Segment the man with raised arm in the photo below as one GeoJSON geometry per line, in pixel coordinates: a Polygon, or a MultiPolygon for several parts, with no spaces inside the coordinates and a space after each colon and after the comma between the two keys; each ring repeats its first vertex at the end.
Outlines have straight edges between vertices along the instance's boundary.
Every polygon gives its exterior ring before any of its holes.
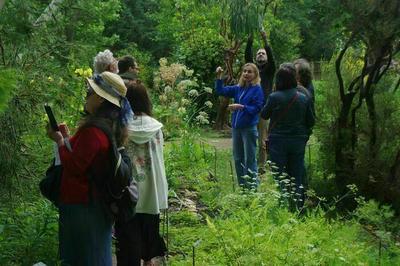
{"type": "MultiPolygon", "coordinates": [[[[272,50],[267,40],[266,32],[263,29],[260,33],[264,44],[264,48],[259,49],[256,54],[255,63],[253,60],[252,45],[253,47],[253,37],[254,36],[250,35],[247,42],[245,53],[245,59],[246,63],[252,63],[254,62],[257,66],[259,70],[259,74],[261,79],[261,85],[264,95],[264,103],[272,90],[273,84],[273,80],[276,68],[275,61],[272,52],[272,50]]],[[[258,126],[259,138],[258,137],[259,145],[258,163],[259,169],[259,173],[265,173],[266,153],[264,142],[267,136],[267,125],[266,120],[260,119],[258,126]]]]}

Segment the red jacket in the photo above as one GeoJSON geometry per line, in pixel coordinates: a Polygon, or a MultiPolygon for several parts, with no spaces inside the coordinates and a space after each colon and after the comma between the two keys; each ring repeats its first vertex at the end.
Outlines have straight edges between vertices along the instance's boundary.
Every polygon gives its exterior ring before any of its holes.
{"type": "Polygon", "coordinates": [[[109,150],[110,144],[108,138],[100,129],[93,127],[89,127],[78,131],[70,140],[73,152],[69,152],[64,145],[59,148],[60,157],[63,167],[63,172],[61,182],[60,202],[70,204],[89,203],[89,190],[88,173],[89,169],[96,172],[101,173],[107,171],[109,164],[109,150]]]}

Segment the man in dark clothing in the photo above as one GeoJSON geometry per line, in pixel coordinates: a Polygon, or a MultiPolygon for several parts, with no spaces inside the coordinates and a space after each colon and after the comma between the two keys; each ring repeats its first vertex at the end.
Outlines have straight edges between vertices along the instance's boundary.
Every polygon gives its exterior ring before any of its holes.
{"type": "Polygon", "coordinates": [[[125,56],[119,60],[118,63],[119,73],[118,73],[124,81],[124,82],[126,86],[135,84],[138,78],[137,77],[139,72],[139,68],[137,63],[135,59],[133,57],[129,56],[125,56]]]}
{"type": "MultiPolygon", "coordinates": [[[[272,50],[268,43],[266,33],[263,29],[260,33],[262,37],[264,44],[264,48],[259,49],[256,54],[255,63],[258,67],[261,80],[261,86],[263,90],[264,96],[264,100],[265,102],[270,93],[271,95],[273,84],[273,80],[276,69],[275,61],[272,52],[272,50]]],[[[265,173],[266,151],[264,145],[264,141],[267,137],[267,125],[266,120],[260,119],[258,126],[259,138],[258,137],[259,145],[258,163],[259,169],[259,173],[265,173]]],[[[250,36],[248,39],[245,52],[245,59],[246,63],[253,62],[252,46],[253,44],[253,36],[250,36]]]]}

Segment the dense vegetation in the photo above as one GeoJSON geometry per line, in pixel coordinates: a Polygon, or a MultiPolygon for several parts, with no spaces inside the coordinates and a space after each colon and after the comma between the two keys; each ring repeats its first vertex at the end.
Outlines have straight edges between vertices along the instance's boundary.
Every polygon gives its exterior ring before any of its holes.
{"type": "Polygon", "coordinates": [[[98,51],[110,48],[118,57],[129,53],[137,59],[141,68],[140,78],[149,87],[155,107],[155,116],[163,122],[168,143],[166,147],[166,166],[170,188],[169,233],[170,265],[190,265],[194,261],[200,265],[341,265],[396,265],[400,263],[400,244],[398,212],[400,208],[400,140],[396,137],[400,132],[400,67],[400,2],[395,0],[291,0],[283,1],[141,0],[52,0],[7,0],[0,3],[0,265],[30,265],[41,260],[50,266],[57,264],[57,211],[40,196],[37,185],[52,157],[51,143],[44,135],[45,119],[42,105],[47,102],[53,105],[59,120],[74,126],[81,117],[85,78],[91,75],[92,59],[98,51]],[[235,80],[244,58],[244,44],[250,33],[254,35],[256,45],[260,45],[259,30],[265,28],[278,63],[303,57],[313,62],[315,72],[317,122],[306,157],[310,183],[306,210],[300,213],[287,211],[283,200],[291,194],[278,193],[269,173],[264,178],[258,193],[242,193],[234,185],[230,151],[216,149],[206,143],[209,138],[218,138],[214,133],[209,133],[217,115],[218,100],[213,92],[214,70],[219,65],[231,66],[231,79],[235,80]]]}

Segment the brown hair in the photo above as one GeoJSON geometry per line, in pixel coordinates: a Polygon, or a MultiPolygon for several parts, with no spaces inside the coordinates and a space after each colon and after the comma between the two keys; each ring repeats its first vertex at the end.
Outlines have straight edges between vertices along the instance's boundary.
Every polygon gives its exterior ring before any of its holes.
{"type": "Polygon", "coordinates": [[[100,105],[98,109],[92,114],[88,114],[80,121],[78,130],[81,130],[85,128],[97,125],[102,125],[110,129],[115,138],[117,146],[122,146],[127,142],[128,134],[127,127],[123,125],[120,116],[120,108],[108,101],[104,100],[100,105]]]}
{"type": "Polygon", "coordinates": [[[297,87],[296,72],[296,70],[294,64],[290,63],[282,63],[275,76],[275,86],[276,90],[285,90],[295,88],[297,87]]]}
{"type": "Polygon", "coordinates": [[[306,59],[301,58],[294,61],[294,64],[296,68],[297,78],[300,84],[305,87],[307,88],[310,84],[312,80],[312,74],[311,67],[309,63],[306,59]]]}
{"type": "Polygon", "coordinates": [[[152,104],[147,90],[145,86],[138,82],[138,83],[130,85],[127,88],[127,92],[126,97],[130,103],[131,106],[134,113],[144,113],[148,115],[148,116],[152,116],[152,104]]]}
{"type": "Polygon", "coordinates": [[[242,68],[242,72],[240,77],[238,85],[241,87],[245,87],[245,80],[244,82],[242,75],[243,77],[243,71],[245,67],[250,67],[255,74],[255,77],[251,82],[252,85],[260,84],[261,79],[260,78],[259,71],[256,65],[252,63],[246,63],[242,68]]]}

